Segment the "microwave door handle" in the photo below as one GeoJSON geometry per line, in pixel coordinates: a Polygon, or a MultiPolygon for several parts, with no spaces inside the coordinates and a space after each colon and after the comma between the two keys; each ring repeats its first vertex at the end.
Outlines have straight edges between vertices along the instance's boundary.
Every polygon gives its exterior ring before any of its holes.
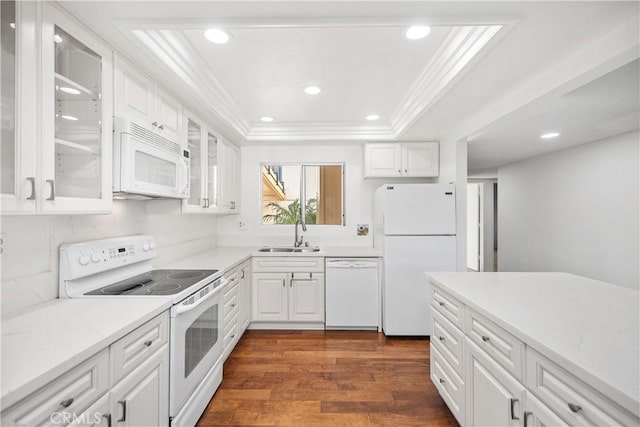
{"type": "Polygon", "coordinates": [[[183,314],[189,311],[193,310],[203,303],[211,298],[218,292],[223,290],[229,282],[228,279],[223,278],[220,285],[217,287],[205,297],[201,298],[195,303],[191,305],[186,306],[178,305],[175,309],[175,315],[183,314]]]}

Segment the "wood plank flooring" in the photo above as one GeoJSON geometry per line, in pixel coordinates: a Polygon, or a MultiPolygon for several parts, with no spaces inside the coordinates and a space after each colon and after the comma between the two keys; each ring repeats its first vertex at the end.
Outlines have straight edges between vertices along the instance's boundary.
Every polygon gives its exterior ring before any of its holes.
{"type": "Polygon", "coordinates": [[[375,332],[321,331],[258,331],[248,330],[244,335],[224,365],[224,380],[199,421],[198,427],[227,426],[294,426],[298,427],[373,426],[458,426],[457,422],[442,400],[429,378],[429,341],[424,339],[390,338],[375,332]]]}

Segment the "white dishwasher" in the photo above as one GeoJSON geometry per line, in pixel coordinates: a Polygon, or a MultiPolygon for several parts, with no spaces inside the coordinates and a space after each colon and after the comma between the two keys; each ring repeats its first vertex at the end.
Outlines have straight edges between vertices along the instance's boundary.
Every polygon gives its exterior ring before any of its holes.
{"type": "Polygon", "coordinates": [[[326,315],[325,324],[327,329],[374,330],[380,330],[380,311],[379,260],[376,258],[326,258],[326,288],[325,292],[326,298],[326,315]]]}

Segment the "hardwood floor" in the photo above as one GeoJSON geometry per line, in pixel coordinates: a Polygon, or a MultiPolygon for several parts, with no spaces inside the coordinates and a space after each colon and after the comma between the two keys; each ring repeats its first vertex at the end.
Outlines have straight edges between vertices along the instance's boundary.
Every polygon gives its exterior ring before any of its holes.
{"type": "Polygon", "coordinates": [[[429,378],[429,341],[424,339],[389,338],[374,332],[320,331],[258,331],[248,330],[244,335],[224,365],[224,380],[199,421],[198,426],[295,426],[299,427],[370,426],[454,426],[458,425],[429,378]]]}

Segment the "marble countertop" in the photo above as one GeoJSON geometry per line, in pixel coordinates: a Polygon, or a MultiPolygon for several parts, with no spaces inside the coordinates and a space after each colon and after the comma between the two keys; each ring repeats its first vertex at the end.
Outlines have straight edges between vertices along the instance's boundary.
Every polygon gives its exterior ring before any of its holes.
{"type": "Polygon", "coordinates": [[[640,293],[635,290],[566,273],[515,273],[425,273],[428,278],[468,305],[593,387],[637,416],[640,410],[640,293]]]}
{"type": "Polygon", "coordinates": [[[310,256],[321,257],[382,257],[381,253],[378,249],[371,247],[320,247],[320,252],[284,253],[273,253],[259,252],[260,247],[218,247],[209,251],[174,262],[168,265],[154,265],[155,268],[184,269],[208,269],[213,268],[224,271],[248,259],[253,256],[264,256],[268,257],[277,256],[281,257],[284,256],[306,257],[310,256]]]}
{"type": "Polygon", "coordinates": [[[1,354],[1,398],[3,410],[22,399],[62,374],[169,308],[172,302],[168,299],[144,297],[134,298],[103,297],[99,298],[57,299],[31,308],[4,319],[1,324],[2,343],[1,354]]]}

